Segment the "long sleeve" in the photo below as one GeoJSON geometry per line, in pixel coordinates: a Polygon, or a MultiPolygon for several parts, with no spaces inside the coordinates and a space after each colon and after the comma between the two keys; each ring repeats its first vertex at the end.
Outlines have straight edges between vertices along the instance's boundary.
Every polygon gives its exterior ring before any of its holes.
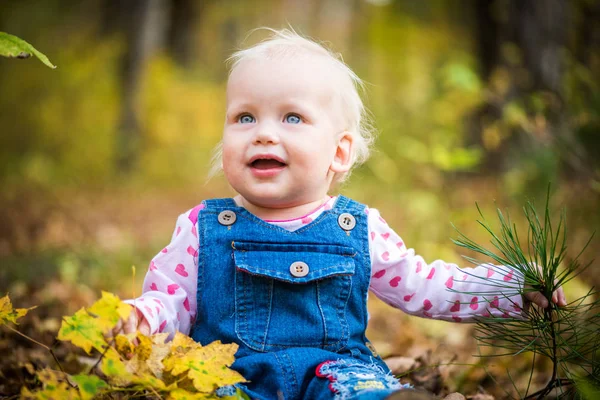
{"type": "Polygon", "coordinates": [[[135,305],[149,323],[152,334],[159,332],[166,332],[173,333],[177,331],[188,334],[196,314],[196,302],[198,259],[199,244],[196,225],[198,212],[205,206],[201,204],[179,216],[170,243],[151,260],[143,285],[143,295],[134,300],[128,300],[127,303],[135,305]]]}
{"type": "Polygon", "coordinates": [[[472,268],[460,268],[456,265],[439,260],[428,263],[412,249],[407,247],[402,239],[388,225],[376,209],[367,208],[369,231],[369,244],[372,268],[370,290],[379,298],[388,304],[409,314],[429,318],[460,322],[471,322],[477,317],[484,317],[488,316],[521,318],[522,298],[517,291],[520,279],[514,271],[504,266],[482,265],[472,268]]]}

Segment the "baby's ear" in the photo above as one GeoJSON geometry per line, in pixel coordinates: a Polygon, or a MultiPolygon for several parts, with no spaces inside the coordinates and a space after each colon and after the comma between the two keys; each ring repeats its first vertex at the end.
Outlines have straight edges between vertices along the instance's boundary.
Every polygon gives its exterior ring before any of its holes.
{"type": "Polygon", "coordinates": [[[338,135],[337,141],[337,146],[333,161],[329,169],[335,173],[343,173],[349,171],[351,167],[351,159],[353,147],[353,137],[348,131],[344,131],[338,135]]]}

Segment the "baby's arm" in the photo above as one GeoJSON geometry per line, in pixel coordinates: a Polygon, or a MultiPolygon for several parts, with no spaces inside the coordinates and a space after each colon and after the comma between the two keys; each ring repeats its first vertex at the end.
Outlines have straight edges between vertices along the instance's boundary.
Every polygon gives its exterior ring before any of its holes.
{"type": "Polygon", "coordinates": [[[408,249],[402,240],[387,224],[380,216],[376,209],[367,209],[369,226],[369,240],[372,270],[370,289],[375,295],[387,303],[410,314],[424,317],[461,322],[467,322],[478,316],[513,317],[520,318],[524,300],[517,290],[522,279],[508,267],[486,265],[462,269],[456,265],[439,260],[427,264],[421,256],[415,254],[414,249],[408,249]],[[479,294],[466,294],[468,291],[479,294]],[[454,292],[448,289],[452,289],[463,293],[454,292]]]}
{"type": "Polygon", "coordinates": [[[203,208],[202,204],[179,216],[171,241],[168,245],[151,260],[143,285],[143,294],[138,299],[125,301],[137,308],[129,319],[122,324],[122,331],[127,332],[135,330],[137,321],[137,326],[142,332],[147,329],[152,334],[163,332],[173,333],[177,331],[188,334],[196,313],[197,265],[197,258],[199,246],[196,224],[198,212],[203,208]]]}

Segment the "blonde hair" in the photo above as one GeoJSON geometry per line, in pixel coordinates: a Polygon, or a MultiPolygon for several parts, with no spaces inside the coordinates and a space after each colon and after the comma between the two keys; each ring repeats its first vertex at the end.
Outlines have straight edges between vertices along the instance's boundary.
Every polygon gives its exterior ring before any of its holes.
{"type": "MultiPolygon", "coordinates": [[[[253,33],[257,30],[266,30],[271,33],[266,39],[249,48],[237,51],[228,58],[227,62],[230,66],[229,74],[244,60],[261,58],[272,59],[282,59],[300,54],[310,54],[322,56],[329,60],[334,68],[345,78],[340,81],[340,88],[336,91],[341,101],[341,110],[343,114],[343,119],[346,124],[345,130],[349,132],[353,139],[353,149],[350,161],[351,169],[367,160],[370,154],[370,150],[374,139],[375,131],[371,125],[368,111],[364,105],[359,92],[364,90],[364,83],[343,61],[341,54],[335,53],[322,44],[296,33],[293,29],[276,30],[271,28],[259,28],[249,32],[253,33]]],[[[209,174],[209,178],[213,176],[222,170],[222,141],[215,148],[212,158],[212,166],[209,174]]],[[[349,175],[351,171],[334,176],[333,183],[343,182],[349,175]]]]}

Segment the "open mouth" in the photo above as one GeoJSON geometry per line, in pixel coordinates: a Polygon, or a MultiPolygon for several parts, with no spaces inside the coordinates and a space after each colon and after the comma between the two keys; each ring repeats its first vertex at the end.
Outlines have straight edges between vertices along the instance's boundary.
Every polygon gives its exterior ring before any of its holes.
{"type": "Polygon", "coordinates": [[[258,159],[251,162],[250,166],[257,169],[264,170],[284,167],[286,164],[275,159],[258,159]]]}
{"type": "Polygon", "coordinates": [[[250,163],[249,164],[251,168],[258,170],[262,170],[281,169],[287,165],[283,160],[276,156],[272,155],[259,155],[250,159],[250,163]]]}

